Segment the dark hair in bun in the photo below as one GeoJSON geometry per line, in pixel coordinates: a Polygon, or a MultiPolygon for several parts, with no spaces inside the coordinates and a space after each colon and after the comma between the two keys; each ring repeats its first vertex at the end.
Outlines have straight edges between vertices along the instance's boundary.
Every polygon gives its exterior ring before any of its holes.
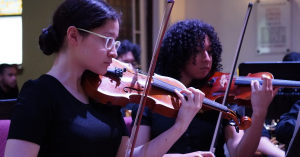
{"type": "MultiPolygon", "coordinates": [[[[71,26],[88,30],[91,30],[103,26],[107,20],[118,20],[121,24],[121,13],[117,13],[114,9],[102,0],[67,0],[61,4],[56,11],[53,16],[52,25],[42,30],[42,32],[39,38],[39,44],[41,49],[45,55],[50,55],[55,52],[58,52],[62,46],[64,41],[63,40],[67,33],[67,29],[71,26]]],[[[84,32],[80,31],[81,34],[87,34],[84,32]]]]}

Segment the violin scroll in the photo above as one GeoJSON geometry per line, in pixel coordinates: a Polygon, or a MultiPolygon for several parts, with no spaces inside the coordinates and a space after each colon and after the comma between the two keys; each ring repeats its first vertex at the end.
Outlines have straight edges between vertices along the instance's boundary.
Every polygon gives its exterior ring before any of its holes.
{"type": "Polygon", "coordinates": [[[244,117],[241,117],[240,122],[240,126],[239,126],[241,130],[245,130],[249,128],[251,126],[252,122],[250,118],[251,117],[246,116],[242,116],[244,117]]]}
{"type": "Polygon", "coordinates": [[[239,116],[233,111],[229,109],[228,108],[228,112],[226,114],[222,114],[222,117],[228,119],[230,125],[235,127],[236,128],[236,132],[239,132],[239,130],[245,130],[249,128],[251,126],[252,122],[250,117],[246,116],[244,116],[239,119],[238,118],[239,116]]]}

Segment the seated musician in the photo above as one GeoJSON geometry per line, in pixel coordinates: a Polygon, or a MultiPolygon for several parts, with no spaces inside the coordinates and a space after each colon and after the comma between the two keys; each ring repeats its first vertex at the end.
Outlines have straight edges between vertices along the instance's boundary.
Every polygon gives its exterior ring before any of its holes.
{"type": "MultiPolygon", "coordinates": [[[[102,0],[66,0],[58,7],[53,16],[52,23],[48,28],[44,28],[39,38],[40,48],[46,56],[55,53],[56,57],[52,67],[48,73],[42,75],[37,79],[28,81],[23,85],[12,115],[10,128],[7,142],[5,150],[5,157],[14,157],[27,156],[34,157],[38,156],[67,157],[89,157],[93,156],[114,157],[124,157],[128,139],[128,133],[121,114],[119,106],[101,104],[91,100],[85,92],[81,83],[81,79],[84,72],[88,70],[100,75],[104,75],[107,71],[108,66],[112,63],[112,59],[117,57],[117,50],[120,45],[120,41],[115,41],[119,33],[119,25],[121,15],[102,0]]],[[[175,123],[172,127],[156,138],[140,147],[134,149],[133,156],[139,157],[156,156],[162,156],[186,130],[193,118],[201,108],[204,97],[204,95],[199,89],[189,88],[176,93],[183,103],[175,123]],[[184,100],[183,93],[189,96],[194,95],[194,99],[184,100]]]]}
{"type": "MultiPolygon", "coordinates": [[[[220,63],[221,59],[222,47],[218,37],[212,26],[199,20],[186,20],[177,22],[167,31],[162,43],[156,67],[155,73],[177,79],[187,87],[198,87],[206,84],[208,77],[221,70],[222,66],[220,63]]],[[[234,126],[230,126],[228,120],[223,120],[219,134],[215,154],[217,156],[225,156],[223,148],[225,142],[231,157],[252,157],[257,149],[260,138],[264,120],[267,112],[268,107],[278,89],[273,90],[272,84],[269,78],[264,77],[262,86],[256,81],[252,81],[251,86],[252,91],[251,98],[253,111],[252,118],[252,126],[245,131],[241,130],[237,133],[234,126]]],[[[207,155],[205,151],[209,151],[218,117],[219,111],[214,110],[210,110],[196,115],[186,131],[168,151],[165,156],[203,156],[207,155]]],[[[137,147],[157,137],[172,126],[176,121],[176,119],[170,118],[145,110],[143,114],[142,122],[138,136],[137,143],[137,147]]],[[[133,110],[133,118],[135,118],[136,109],[133,110]]]]}
{"type": "MultiPolygon", "coordinates": [[[[275,131],[277,140],[280,142],[285,144],[285,146],[286,152],[289,147],[289,144],[292,138],[296,123],[298,115],[298,113],[300,109],[300,100],[294,104],[289,112],[282,115],[281,114],[279,122],[277,125],[275,131]]],[[[290,53],[285,55],[283,59],[283,61],[300,61],[300,53],[296,52],[292,52],[290,53]]]]}
{"type": "Polygon", "coordinates": [[[277,125],[275,130],[276,134],[276,137],[278,141],[285,144],[286,151],[289,147],[289,144],[292,138],[297,120],[298,116],[298,113],[300,109],[300,100],[294,104],[289,112],[282,115],[281,114],[279,122],[277,125]]]}
{"type": "Polygon", "coordinates": [[[16,74],[17,76],[17,70],[15,66],[10,64],[1,64],[0,67],[0,99],[14,99],[18,97],[19,91],[17,83],[17,79],[16,74]]]}
{"type": "Polygon", "coordinates": [[[118,54],[118,55],[117,59],[125,63],[130,63],[135,70],[140,62],[140,60],[141,50],[139,45],[131,43],[129,40],[122,40],[121,43],[120,47],[117,52],[118,54]]]}

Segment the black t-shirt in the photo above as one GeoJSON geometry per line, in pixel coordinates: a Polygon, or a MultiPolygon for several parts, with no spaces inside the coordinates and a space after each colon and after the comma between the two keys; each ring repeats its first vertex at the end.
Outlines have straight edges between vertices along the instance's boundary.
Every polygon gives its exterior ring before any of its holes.
{"type": "Polygon", "coordinates": [[[16,86],[16,87],[11,89],[7,92],[4,92],[2,88],[1,87],[0,85],[0,99],[14,99],[18,97],[19,89],[18,91],[18,86],[16,86]]]}
{"type": "Polygon", "coordinates": [[[40,150],[38,156],[64,156],[76,156],[80,157],[85,156],[89,157],[96,156],[103,156],[107,157],[116,155],[123,136],[128,136],[128,133],[120,111],[120,107],[103,105],[92,101],[88,104],[84,104],[77,99],[55,78],[49,75],[42,75],[38,80],[30,80],[25,83],[19,95],[17,103],[14,108],[9,132],[8,139],[19,139],[32,142],[40,145],[40,150]]]}
{"type": "MultiPolygon", "coordinates": [[[[170,149],[167,153],[169,154],[176,153],[184,154],[193,152],[198,151],[209,151],[213,137],[217,120],[218,118],[219,112],[214,110],[210,110],[203,113],[198,113],[194,118],[186,131],[175,143],[170,149]]],[[[143,119],[142,117],[141,125],[146,125],[151,127],[151,139],[155,138],[170,128],[175,124],[175,118],[171,118],[163,116],[159,114],[151,112],[149,108],[145,107],[143,114],[143,119]]],[[[224,129],[229,123],[227,119],[223,119],[218,133],[218,139],[216,147],[215,155],[218,157],[225,157],[224,153],[224,149],[223,147],[225,142],[224,133],[224,129]]],[[[231,108],[235,110],[233,111],[238,111],[240,115],[244,115],[244,108],[238,107],[233,104],[231,108]]],[[[132,109],[132,113],[133,121],[135,120],[138,107],[138,105],[134,105],[132,109]]]]}
{"type": "Polygon", "coordinates": [[[288,113],[284,113],[284,114],[280,116],[280,120],[276,127],[275,131],[276,137],[278,141],[285,144],[286,146],[285,145],[286,151],[289,147],[289,145],[293,136],[293,135],[297,121],[298,115],[298,113],[300,109],[300,100],[294,104],[288,113]]]}

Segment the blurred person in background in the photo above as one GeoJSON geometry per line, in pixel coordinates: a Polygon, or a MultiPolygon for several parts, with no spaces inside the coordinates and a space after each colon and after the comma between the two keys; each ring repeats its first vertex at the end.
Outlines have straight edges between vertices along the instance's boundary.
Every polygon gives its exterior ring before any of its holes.
{"type": "Polygon", "coordinates": [[[17,70],[15,66],[14,65],[6,64],[1,64],[0,67],[0,99],[13,99],[18,97],[19,89],[18,91],[17,80],[16,76],[17,74],[17,70]]]}
{"type": "MultiPolygon", "coordinates": [[[[287,149],[290,141],[292,137],[295,126],[295,124],[297,117],[297,113],[298,115],[300,101],[295,104],[294,105],[289,113],[286,113],[281,116],[279,124],[277,124],[275,132],[276,140],[274,144],[272,143],[271,142],[274,138],[272,138],[270,132],[272,130],[268,130],[264,127],[262,132],[262,136],[259,144],[258,151],[256,155],[259,156],[259,154],[266,156],[284,156],[285,152],[279,148],[283,146],[281,145],[273,145],[278,143],[278,141],[285,144],[285,148],[282,149],[288,150],[287,149]]],[[[300,53],[296,52],[292,52],[287,54],[283,57],[283,61],[300,61],[300,53]]],[[[272,119],[266,119],[265,123],[267,124],[271,124],[272,119]]]]}
{"type": "Polygon", "coordinates": [[[138,68],[138,63],[139,65],[140,61],[141,50],[139,45],[131,43],[129,40],[125,40],[121,41],[121,44],[117,52],[118,54],[118,55],[117,59],[125,63],[130,63],[134,69],[138,68]]]}
{"type": "MultiPolygon", "coordinates": [[[[299,100],[292,106],[291,110],[287,113],[282,114],[280,117],[279,122],[276,127],[275,131],[276,137],[278,141],[285,144],[285,150],[287,151],[288,147],[289,149],[289,144],[292,138],[295,127],[297,121],[298,113],[300,109],[300,100],[299,100]]],[[[283,59],[283,61],[300,61],[300,53],[296,52],[292,52],[290,53],[285,55],[283,59]]]]}
{"type": "Polygon", "coordinates": [[[283,61],[300,61],[300,53],[296,52],[292,52],[287,54],[286,54],[283,59],[283,61]]]}

